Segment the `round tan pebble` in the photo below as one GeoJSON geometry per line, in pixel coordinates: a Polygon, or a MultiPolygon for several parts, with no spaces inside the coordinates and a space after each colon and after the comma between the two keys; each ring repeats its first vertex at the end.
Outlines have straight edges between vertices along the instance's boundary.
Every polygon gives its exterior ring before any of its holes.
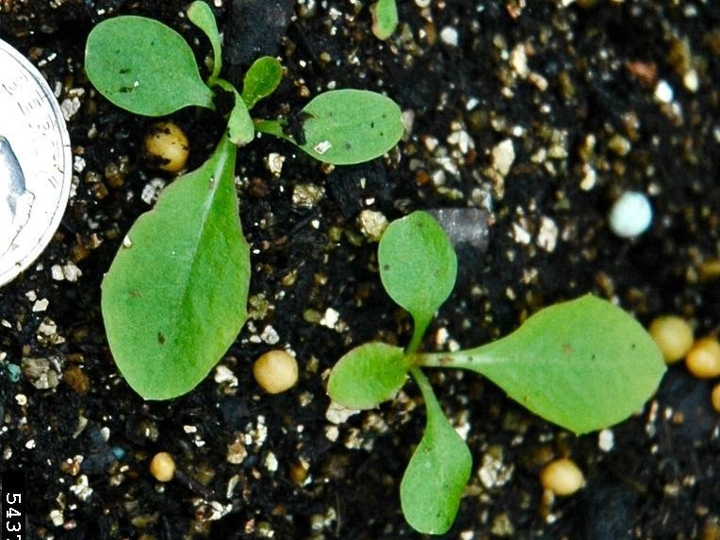
{"type": "Polygon", "coordinates": [[[697,340],[689,351],[686,356],[686,365],[691,374],[696,377],[702,379],[708,379],[720,376],[720,344],[716,338],[712,337],[706,337],[697,340]]]}
{"type": "Polygon", "coordinates": [[[296,359],[284,350],[273,350],[264,354],[257,359],[253,367],[253,372],[256,380],[261,387],[270,394],[274,394],[286,391],[296,383],[298,378],[298,365],[296,359]]]}
{"type": "Polygon", "coordinates": [[[169,482],[174,477],[176,466],[174,459],[171,454],[164,452],[158,452],[152,459],[149,468],[152,475],[160,482],[169,482]]]}
{"type": "Polygon", "coordinates": [[[540,481],[543,487],[557,496],[567,496],[573,494],[584,485],[584,476],[582,472],[572,460],[565,458],[561,458],[551,462],[544,467],[540,474],[540,481]]]}
{"type": "Polygon", "coordinates": [[[180,127],[173,123],[169,122],[160,122],[153,125],[145,139],[145,149],[153,166],[161,170],[172,173],[176,173],[180,171],[185,167],[189,153],[189,145],[187,137],[180,127]]]}
{"type": "Polygon", "coordinates": [[[667,364],[671,364],[680,360],[685,356],[692,346],[694,341],[693,331],[687,321],[680,317],[673,315],[666,315],[655,318],[650,325],[649,329],[649,333],[660,349],[667,364]]]}
{"type": "Polygon", "coordinates": [[[711,401],[714,409],[720,414],[720,384],[716,384],[713,389],[711,395],[711,401]]]}

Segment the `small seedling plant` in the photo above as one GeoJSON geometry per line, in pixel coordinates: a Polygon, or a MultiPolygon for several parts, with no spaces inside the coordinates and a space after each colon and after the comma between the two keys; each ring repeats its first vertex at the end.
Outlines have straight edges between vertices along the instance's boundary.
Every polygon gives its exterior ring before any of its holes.
{"type": "Polygon", "coordinates": [[[234,177],[237,149],[253,140],[258,131],[284,139],[318,160],[335,165],[355,164],[379,157],[395,145],[403,133],[400,108],[387,97],[370,91],[346,89],[319,94],[297,114],[304,119],[300,136],[292,134],[284,119],[252,119],[250,112],[257,102],[274,92],[282,77],[282,67],[275,58],[263,57],[254,62],[245,75],[241,92],[220,76],[222,67],[221,40],[212,10],[205,2],[195,1],[187,11],[188,18],[208,37],[212,47],[212,71],[204,81],[191,48],[178,32],[153,19],[137,16],[121,16],[103,21],[92,30],[87,39],[85,67],[90,81],[108,101],[133,113],[154,117],[165,116],[189,105],[215,109],[215,95],[223,91],[234,96],[234,104],[227,118],[227,131],[208,160],[201,167],[178,178],[162,192],[154,208],[140,217],[129,230],[102,284],[102,311],[109,345],[118,368],[131,387],[145,399],[169,399],[189,392],[203,379],[235,340],[247,317],[246,307],[250,277],[250,249],[242,233],[234,177]]]}
{"type": "Polygon", "coordinates": [[[406,349],[380,342],[362,344],[345,354],[333,368],[328,383],[328,393],[335,402],[352,409],[370,409],[394,397],[410,376],[420,389],[426,407],[426,428],[401,480],[400,495],[402,511],[410,526],[423,533],[442,534],[450,528],[458,511],[463,490],[471,474],[472,463],[470,450],[445,415],[425,373],[424,368],[464,369],[482,374],[506,391],[509,396],[536,414],[578,434],[594,431],[620,422],[638,410],[656,390],[665,369],[661,353],[650,336],[636,320],[620,308],[591,295],[545,308],[531,316],[513,333],[501,339],[472,349],[449,352],[423,352],[419,350],[424,335],[435,313],[449,296],[455,285],[457,260],[453,247],[440,225],[427,213],[415,212],[390,224],[378,245],[378,264],[382,284],[391,298],[412,316],[413,334],[406,349]]]}

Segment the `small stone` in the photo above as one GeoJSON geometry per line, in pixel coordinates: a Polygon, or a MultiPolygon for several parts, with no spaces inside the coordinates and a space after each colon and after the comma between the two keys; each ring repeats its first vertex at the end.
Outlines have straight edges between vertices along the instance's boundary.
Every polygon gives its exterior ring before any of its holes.
{"type": "Polygon", "coordinates": [[[365,236],[372,241],[379,241],[381,237],[388,225],[388,221],[384,214],[380,212],[366,209],[360,212],[358,219],[360,229],[364,236],[365,236]]]}
{"type": "Polygon", "coordinates": [[[627,155],[631,149],[631,144],[629,140],[621,135],[615,133],[608,143],[608,148],[617,155],[622,157],[627,155]]]}
{"type": "Polygon", "coordinates": [[[237,387],[238,383],[238,379],[234,374],[231,369],[226,366],[222,365],[218,365],[215,370],[214,381],[219,384],[224,384],[230,387],[237,387]]]}
{"type": "Polygon", "coordinates": [[[228,446],[226,456],[226,461],[229,463],[238,465],[243,463],[246,458],[247,458],[248,454],[247,448],[242,439],[238,437],[228,446]]]}
{"type": "Polygon", "coordinates": [[[311,184],[298,184],[293,188],[292,201],[294,206],[308,209],[312,208],[324,198],[325,192],[322,187],[311,184]]]}
{"type": "Polygon", "coordinates": [[[553,252],[557,244],[557,239],[559,230],[556,224],[551,218],[543,216],[541,222],[537,237],[537,245],[548,252],[553,252]]]}
{"type": "Polygon", "coordinates": [[[60,281],[64,280],[64,274],[61,266],[57,264],[51,267],[51,275],[52,279],[56,281],[60,281]]]}
{"type": "Polygon", "coordinates": [[[141,194],[141,198],[146,204],[150,205],[154,204],[157,200],[161,191],[162,191],[166,184],[165,180],[158,178],[152,178],[143,188],[141,194]]]}
{"type": "Polygon", "coordinates": [[[630,238],[637,237],[648,229],[652,221],[652,208],[648,198],[644,193],[629,191],[621,195],[613,205],[609,214],[609,225],[613,232],[618,236],[624,238],[630,238]]]}
{"type": "Polygon", "coordinates": [[[672,102],[674,96],[674,92],[671,86],[664,80],[659,80],[655,88],[654,96],[656,100],[662,103],[668,103],[672,102]]]}
{"type": "Polygon", "coordinates": [[[286,157],[278,153],[269,153],[265,160],[265,164],[267,168],[274,176],[279,177],[281,174],[286,157]]]}
{"type": "Polygon", "coordinates": [[[612,430],[608,428],[601,430],[598,436],[598,447],[604,452],[608,452],[612,450],[614,446],[614,434],[612,430]]]}
{"type": "Polygon", "coordinates": [[[505,176],[507,175],[515,159],[515,154],[513,142],[511,139],[506,139],[502,141],[492,149],[492,157],[493,167],[500,175],[505,176]]]}
{"type": "Polygon", "coordinates": [[[49,302],[46,298],[42,298],[44,299],[38,300],[33,304],[32,311],[37,313],[38,312],[42,312],[46,311],[48,306],[49,306],[49,302]]]}
{"type": "Polygon", "coordinates": [[[328,328],[334,329],[339,320],[340,316],[339,312],[331,308],[327,308],[319,323],[319,324],[328,328]]]}
{"type": "Polygon", "coordinates": [[[36,388],[42,390],[58,387],[59,381],[58,373],[54,370],[50,361],[48,358],[23,358],[21,362],[21,367],[24,377],[36,388]]]}
{"type": "Polygon", "coordinates": [[[683,84],[688,91],[695,93],[699,88],[700,82],[698,73],[695,69],[691,69],[683,75],[683,84]]]}
{"type": "Polygon", "coordinates": [[[459,43],[459,37],[457,29],[452,27],[444,27],[440,33],[440,38],[443,43],[450,46],[457,47],[459,43]]]}

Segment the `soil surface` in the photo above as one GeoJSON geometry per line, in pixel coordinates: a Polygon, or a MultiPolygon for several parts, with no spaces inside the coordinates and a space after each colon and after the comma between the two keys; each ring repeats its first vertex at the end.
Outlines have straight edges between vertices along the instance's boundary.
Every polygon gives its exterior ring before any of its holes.
{"type": "MultiPolygon", "coordinates": [[[[409,383],[394,402],[336,423],[326,417],[330,402],[324,390],[329,370],[342,354],[371,338],[406,344],[412,321],[383,293],[377,272],[375,243],[364,231],[361,218],[371,209],[391,220],[416,209],[485,208],[492,215],[488,246],[459,245],[461,278],[427,336],[425,347],[473,346],[508,333],[540,307],[591,292],[620,304],[646,325],[656,314],[677,313],[690,321],[699,337],[720,330],[720,3],[712,1],[545,1],[407,0],[399,5],[400,27],[387,42],[373,37],[368,6],[358,1],[214,2],[232,76],[238,83],[247,64],[259,54],[277,55],[287,72],[278,91],[252,111],[268,119],[299,110],[311,97],[328,88],[365,88],[385,93],[401,104],[409,128],[405,139],[386,157],[357,167],[325,167],[280,141],[264,136],[239,152],[237,170],[242,224],[252,248],[251,318],[220,365],[189,395],[167,402],[144,402],[121,379],[107,347],[100,310],[100,282],[131,223],[153,203],[146,189],[154,179],[172,180],[152,169],[142,151],[142,139],[154,120],[119,111],[95,92],[83,72],[84,42],[93,25],[110,16],[133,13],[157,18],[184,34],[202,62],[211,47],[184,16],[185,2],[4,0],[0,5],[0,36],[38,66],[66,111],[74,158],[73,194],[59,231],[36,265],[0,290],[0,469],[25,471],[28,487],[28,538],[177,540],[183,538],[373,539],[422,538],[403,521],[398,495],[400,478],[425,425],[419,391],[409,383]],[[650,231],[633,240],[617,238],[606,224],[609,206],[626,189],[647,193],[656,212],[650,231]],[[252,378],[251,361],[271,348],[289,348],[300,361],[300,382],[290,391],[273,396],[263,393],[252,378]],[[150,458],[161,450],[173,454],[180,474],[164,485],[147,472],[150,458]],[[279,176],[266,163],[272,152],[286,158],[279,176]]],[[[455,524],[444,539],[720,539],[720,424],[708,398],[714,381],[695,380],[681,364],[670,368],[656,396],[635,416],[603,432],[577,437],[533,416],[489,382],[469,373],[430,374],[444,409],[467,438],[475,466],[455,524]],[[570,456],[584,472],[587,486],[571,497],[548,501],[537,480],[541,466],[556,456],[570,456]]],[[[210,111],[184,110],[172,116],[191,138],[190,169],[206,160],[222,132],[222,119],[210,111]]]]}

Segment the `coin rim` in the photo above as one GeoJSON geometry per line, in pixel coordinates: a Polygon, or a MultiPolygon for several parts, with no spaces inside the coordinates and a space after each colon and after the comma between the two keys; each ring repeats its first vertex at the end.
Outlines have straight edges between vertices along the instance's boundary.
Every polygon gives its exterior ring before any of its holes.
{"type": "MultiPolygon", "coordinates": [[[[56,209],[43,233],[32,247],[24,253],[22,257],[4,270],[0,264],[0,288],[13,280],[33,263],[47,247],[64,217],[68,202],[70,193],[72,174],[72,157],[70,137],[60,106],[48,83],[37,68],[24,56],[10,44],[0,38],[0,53],[7,53],[24,68],[45,96],[56,121],[56,130],[60,136],[60,142],[64,152],[65,159],[63,164],[57,164],[59,172],[62,168],[62,183],[56,209]]],[[[20,248],[12,249],[3,255],[7,256],[18,251],[22,254],[22,244],[20,248]]]]}

